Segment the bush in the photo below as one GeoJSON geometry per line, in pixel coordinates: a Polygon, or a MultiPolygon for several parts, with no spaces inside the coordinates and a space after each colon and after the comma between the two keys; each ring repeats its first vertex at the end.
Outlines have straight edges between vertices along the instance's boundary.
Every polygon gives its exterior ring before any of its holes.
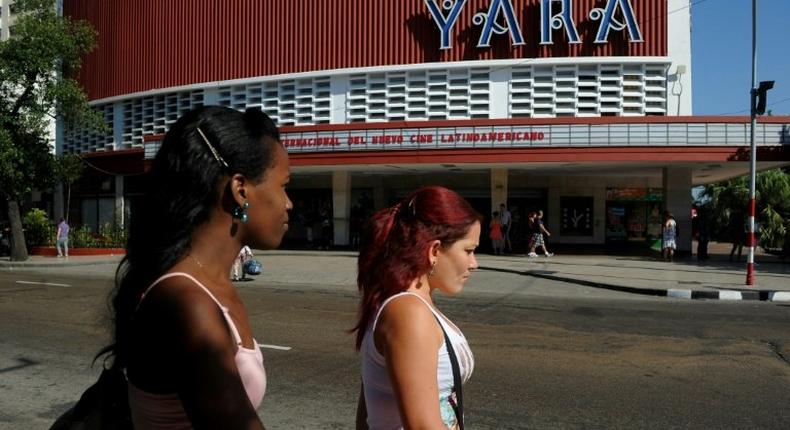
{"type": "MultiPolygon", "coordinates": [[[[110,223],[106,223],[100,227],[99,232],[92,232],[89,226],[72,226],[69,235],[69,248],[125,248],[127,240],[128,233],[125,229],[117,227],[110,223]]],[[[45,211],[33,208],[23,218],[27,247],[48,246],[55,246],[57,226],[51,223],[45,211]]]]}
{"type": "Polygon", "coordinates": [[[72,230],[70,236],[70,246],[74,248],[94,248],[98,247],[98,242],[88,226],[83,225],[79,227],[72,230]]]}
{"type": "Polygon", "coordinates": [[[23,221],[26,230],[25,235],[26,242],[28,247],[39,246],[50,246],[54,244],[54,228],[51,223],[46,212],[40,209],[33,208],[24,216],[23,221]]]}
{"type": "Polygon", "coordinates": [[[103,237],[106,247],[119,248],[123,248],[126,246],[127,238],[127,230],[106,222],[100,229],[99,234],[103,237]]]}
{"type": "Polygon", "coordinates": [[[72,230],[70,245],[75,248],[124,248],[126,244],[127,233],[124,229],[116,227],[108,223],[101,226],[98,233],[93,231],[87,226],[82,226],[72,230]]]}

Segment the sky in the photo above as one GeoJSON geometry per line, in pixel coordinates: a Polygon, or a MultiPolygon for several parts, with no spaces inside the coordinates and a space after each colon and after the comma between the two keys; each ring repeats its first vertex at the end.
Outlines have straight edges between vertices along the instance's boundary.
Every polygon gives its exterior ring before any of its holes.
{"type": "MultiPolygon", "coordinates": [[[[752,0],[690,0],[692,24],[692,109],[694,115],[749,115],[749,91],[751,87],[752,30],[751,23],[752,0]]],[[[771,110],[773,115],[790,115],[790,34],[788,22],[790,18],[790,0],[757,0],[757,81],[775,80],[775,88],[769,91],[767,110],[771,110]]]]}

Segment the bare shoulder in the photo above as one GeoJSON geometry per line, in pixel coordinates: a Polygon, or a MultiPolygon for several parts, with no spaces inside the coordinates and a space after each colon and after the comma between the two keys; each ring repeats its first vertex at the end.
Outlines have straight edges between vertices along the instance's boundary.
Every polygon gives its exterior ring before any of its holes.
{"type": "Polygon", "coordinates": [[[200,348],[207,348],[216,349],[231,346],[230,335],[220,307],[206,292],[191,279],[183,276],[173,276],[162,281],[150,291],[145,300],[158,314],[156,318],[167,324],[175,337],[175,344],[187,349],[200,348]]]}
{"type": "Polygon", "coordinates": [[[199,310],[205,310],[209,308],[216,312],[219,308],[209,295],[193,280],[185,276],[172,276],[161,281],[148,291],[144,300],[144,305],[148,305],[173,311],[177,310],[187,312],[199,310]]]}
{"type": "Polygon", "coordinates": [[[439,343],[441,336],[440,328],[431,309],[419,298],[409,294],[397,298],[389,302],[382,311],[376,329],[377,346],[385,346],[379,350],[387,348],[385,344],[402,343],[417,344],[426,343],[430,344],[439,343]]]}
{"type": "Polygon", "coordinates": [[[422,321],[434,319],[433,313],[427,304],[420,298],[413,294],[404,294],[389,301],[382,311],[380,318],[380,323],[389,320],[406,323],[409,322],[400,320],[413,320],[422,321]]]}

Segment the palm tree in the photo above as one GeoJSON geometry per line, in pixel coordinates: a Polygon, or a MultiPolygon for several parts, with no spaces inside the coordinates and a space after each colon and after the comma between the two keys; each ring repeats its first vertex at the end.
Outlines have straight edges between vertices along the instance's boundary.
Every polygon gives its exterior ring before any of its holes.
{"type": "Polygon", "coordinates": [[[764,247],[773,248],[782,248],[790,225],[790,175],[779,169],[775,169],[760,174],[757,178],[757,189],[761,191],[759,203],[760,211],[758,218],[761,222],[760,241],[764,247]]]}
{"type": "MultiPolygon", "coordinates": [[[[766,248],[782,248],[790,230],[790,174],[780,168],[758,173],[756,181],[757,215],[757,222],[759,226],[760,245],[766,248]]],[[[749,196],[749,190],[748,177],[744,176],[718,183],[706,185],[701,197],[699,204],[707,210],[709,227],[713,238],[731,240],[728,236],[728,228],[732,215],[737,212],[746,212],[748,208],[749,196]]]]}

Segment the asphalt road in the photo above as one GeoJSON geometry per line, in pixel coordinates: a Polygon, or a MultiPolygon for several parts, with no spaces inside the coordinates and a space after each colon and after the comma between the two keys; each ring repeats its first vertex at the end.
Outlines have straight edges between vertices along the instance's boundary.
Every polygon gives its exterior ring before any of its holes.
{"type": "MultiPolygon", "coordinates": [[[[463,329],[477,358],[475,372],[464,393],[468,429],[751,428],[790,429],[790,306],[763,302],[694,301],[631,295],[509,274],[481,271],[470,281],[460,298],[439,298],[439,306],[463,329]]],[[[107,341],[105,299],[111,285],[111,266],[0,272],[0,429],[46,429],[55,417],[74,403],[83,389],[93,382],[100,369],[90,367],[91,356],[107,341]]],[[[248,308],[256,336],[261,343],[292,348],[288,350],[263,349],[270,386],[259,413],[270,429],[352,429],[359,382],[359,366],[351,335],[345,332],[353,325],[357,298],[354,286],[324,286],[308,279],[302,284],[265,284],[260,280],[237,284],[248,308]]]]}

